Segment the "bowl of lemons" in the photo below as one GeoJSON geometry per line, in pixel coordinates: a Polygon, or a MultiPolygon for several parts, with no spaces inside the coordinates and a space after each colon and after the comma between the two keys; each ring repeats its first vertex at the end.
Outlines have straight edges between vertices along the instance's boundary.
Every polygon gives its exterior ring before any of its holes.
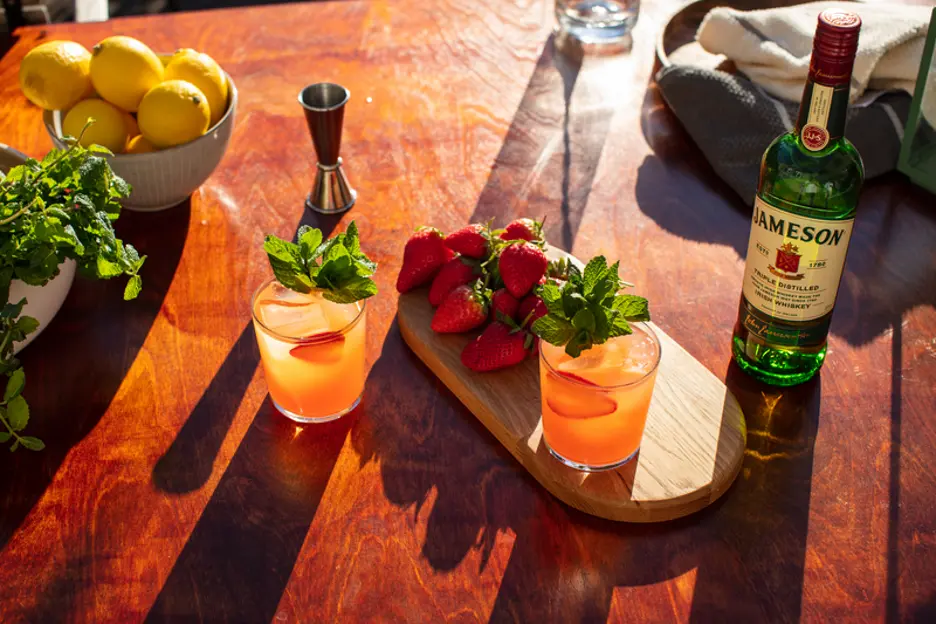
{"type": "Polygon", "coordinates": [[[124,36],[109,36],[89,50],[73,41],[50,41],[37,46],[23,58],[19,74],[21,89],[28,99],[44,110],[43,122],[56,148],[67,149],[69,136],[88,148],[92,143],[107,148],[112,169],[132,186],[132,193],[123,204],[129,209],[144,211],[163,210],[183,202],[206,181],[222,159],[233,130],[238,93],[232,79],[209,55],[185,48],[171,54],[157,54],[139,40],[124,36]]]}

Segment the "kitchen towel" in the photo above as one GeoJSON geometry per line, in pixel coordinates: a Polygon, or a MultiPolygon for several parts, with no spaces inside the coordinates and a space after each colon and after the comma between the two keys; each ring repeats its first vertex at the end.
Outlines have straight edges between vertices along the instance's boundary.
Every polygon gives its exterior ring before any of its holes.
{"type": "Polygon", "coordinates": [[[791,101],[798,101],[807,78],[818,16],[821,11],[832,7],[855,12],[861,17],[862,24],[849,97],[853,103],[868,90],[901,90],[909,94],[913,93],[932,7],[885,4],[815,2],[790,7],[751,11],[741,11],[725,7],[715,8],[707,14],[697,33],[697,41],[707,52],[723,55],[734,63],[739,70],[770,94],[791,101]]]}

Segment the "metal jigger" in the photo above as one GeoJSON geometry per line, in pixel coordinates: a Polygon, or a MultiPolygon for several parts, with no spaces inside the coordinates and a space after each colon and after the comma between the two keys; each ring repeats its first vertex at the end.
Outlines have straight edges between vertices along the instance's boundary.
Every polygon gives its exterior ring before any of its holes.
{"type": "Polygon", "coordinates": [[[306,200],[306,205],[309,209],[326,214],[334,214],[343,212],[351,208],[356,200],[357,194],[350,186],[341,166],[342,161],[339,156],[345,103],[350,99],[350,92],[341,85],[330,83],[319,83],[305,87],[299,94],[299,102],[303,107],[307,123],[318,158],[316,177],[313,188],[306,200]]]}

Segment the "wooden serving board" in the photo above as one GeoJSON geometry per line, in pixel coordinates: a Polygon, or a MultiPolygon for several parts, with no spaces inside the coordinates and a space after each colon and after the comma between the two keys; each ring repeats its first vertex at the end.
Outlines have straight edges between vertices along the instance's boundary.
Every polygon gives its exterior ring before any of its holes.
{"type": "MultiPolygon", "coordinates": [[[[399,297],[398,319],[401,332],[408,345],[443,382],[545,488],[562,501],[589,514],[618,521],[651,522],[675,519],[702,509],[724,493],[740,472],[746,440],[745,421],[738,402],[722,382],[658,327],[652,326],[661,342],[662,356],[639,457],[617,470],[588,474],[566,467],[551,456],[542,438],[541,403],[537,359],[532,358],[515,367],[488,373],[474,373],[460,363],[461,349],[478,334],[438,335],[429,328],[434,309],[428,302],[426,288],[399,297]]],[[[566,254],[552,247],[548,253],[553,258],[566,254]]]]}

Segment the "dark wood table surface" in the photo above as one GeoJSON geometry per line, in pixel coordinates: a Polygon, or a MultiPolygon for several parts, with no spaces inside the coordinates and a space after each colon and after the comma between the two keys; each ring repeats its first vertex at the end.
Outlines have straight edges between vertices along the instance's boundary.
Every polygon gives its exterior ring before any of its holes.
{"type": "Polygon", "coordinates": [[[551,0],[398,1],[299,4],[28,28],[0,62],[0,140],[38,157],[51,147],[36,109],[18,92],[17,71],[22,55],[44,38],[72,38],[88,46],[111,33],[134,35],[161,52],[191,46],[213,55],[235,78],[241,97],[233,139],[222,165],[188,203],[158,214],[124,213],[117,232],[148,255],[141,298],[124,304],[120,284],[78,280],[49,330],[23,353],[33,432],[49,444],[43,453],[0,451],[0,621],[396,622],[811,621],[933,621],[936,616],[936,309],[936,200],[895,174],[870,182],[864,192],[832,330],[829,358],[819,379],[786,391],[758,385],[730,364],[729,340],[737,309],[751,209],[718,180],[652,86],[654,37],[678,0],[644,1],[631,54],[580,59],[556,51],[551,0]],[[692,517],[657,525],[625,525],[591,518],[552,499],[405,347],[395,321],[395,278],[407,234],[423,223],[451,230],[472,220],[546,214],[550,240],[584,257],[600,252],[621,259],[623,274],[651,298],[655,321],[735,391],[748,419],[748,447],[741,477],[719,502],[692,517]],[[250,294],[270,272],[260,242],[267,231],[289,238],[301,222],[342,229],[353,217],[361,227],[366,249],[379,263],[380,294],[369,307],[367,390],[357,412],[329,425],[298,428],[271,409],[250,321],[250,294]],[[360,196],[354,210],[338,221],[304,212],[315,160],[296,95],[303,84],[338,81],[353,92],[345,117],[343,157],[360,196]]]}

